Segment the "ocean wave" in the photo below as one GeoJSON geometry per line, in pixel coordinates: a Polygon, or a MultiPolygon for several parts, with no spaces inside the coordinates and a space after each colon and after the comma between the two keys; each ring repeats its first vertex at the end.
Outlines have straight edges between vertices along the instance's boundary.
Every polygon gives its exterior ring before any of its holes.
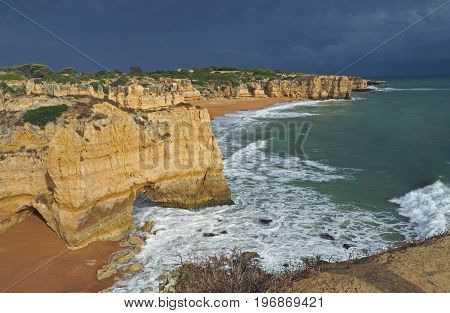
{"type": "MultiPolygon", "coordinates": [[[[216,120],[230,122],[237,121],[241,124],[246,121],[249,121],[261,119],[274,119],[293,118],[310,116],[321,115],[316,113],[303,112],[299,111],[292,111],[295,109],[301,107],[314,107],[327,106],[331,105],[335,102],[349,101],[350,100],[336,99],[328,99],[326,100],[306,100],[275,104],[262,109],[254,110],[240,111],[227,114],[223,117],[216,118],[216,120]]],[[[359,100],[359,98],[351,99],[352,100],[359,100]]]]}
{"type": "Polygon", "coordinates": [[[418,239],[424,239],[439,234],[448,230],[450,219],[450,187],[439,181],[438,181],[433,184],[419,189],[414,190],[399,198],[395,198],[390,201],[399,205],[399,213],[408,218],[414,224],[418,239]]]}
{"type": "Polygon", "coordinates": [[[276,181],[285,183],[297,181],[326,182],[343,179],[351,179],[351,175],[352,169],[336,168],[317,161],[305,159],[292,155],[283,155],[276,153],[271,153],[265,150],[269,144],[268,140],[258,140],[236,151],[228,158],[224,158],[225,175],[235,177],[243,177],[255,180],[264,180],[276,181]]]}

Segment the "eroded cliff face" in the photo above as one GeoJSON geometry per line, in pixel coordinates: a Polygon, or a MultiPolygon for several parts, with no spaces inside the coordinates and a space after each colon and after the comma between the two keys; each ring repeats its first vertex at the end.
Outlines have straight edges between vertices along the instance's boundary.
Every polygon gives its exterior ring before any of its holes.
{"type": "Polygon", "coordinates": [[[211,204],[230,203],[230,193],[222,172],[222,162],[220,150],[211,131],[209,115],[205,109],[186,104],[171,105],[150,110],[123,110],[119,104],[90,97],[85,99],[59,98],[69,105],[69,109],[55,122],[42,127],[22,123],[23,110],[3,110],[0,115],[1,122],[0,137],[0,231],[4,231],[27,216],[35,208],[51,228],[61,236],[70,248],[79,248],[97,240],[119,239],[133,226],[131,210],[138,193],[145,192],[150,199],[166,206],[189,208],[211,204]]]}
{"type": "Polygon", "coordinates": [[[217,85],[210,82],[200,87],[195,81],[187,79],[172,79],[166,78],[143,85],[132,83],[126,86],[116,87],[109,87],[106,93],[100,85],[97,89],[89,85],[54,84],[38,83],[29,80],[26,84],[26,94],[31,95],[43,95],[55,97],[72,96],[88,96],[98,99],[108,99],[123,107],[135,109],[155,109],[185,102],[193,102],[208,99],[262,97],[275,97],[297,99],[350,99],[353,90],[367,89],[367,80],[359,78],[344,76],[310,75],[304,75],[290,79],[268,80],[241,83],[235,87],[230,84],[217,85]]]}

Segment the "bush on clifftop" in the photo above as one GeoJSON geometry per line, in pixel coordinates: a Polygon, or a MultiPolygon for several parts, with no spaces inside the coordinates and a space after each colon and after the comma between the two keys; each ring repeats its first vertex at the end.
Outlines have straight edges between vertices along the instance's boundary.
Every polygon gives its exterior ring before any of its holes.
{"type": "Polygon", "coordinates": [[[9,86],[9,85],[2,81],[1,83],[0,81],[0,91],[3,91],[5,93],[16,94],[16,90],[13,88],[9,86]]]}
{"type": "Polygon", "coordinates": [[[40,64],[26,64],[18,66],[13,66],[2,68],[2,70],[10,73],[14,73],[23,75],[29,78],[41,78],[45,76],[46,75],[53,73],[53,72],[50,67],[40,64]]]}
{"type": "Polygon", "coordinates": [[[5,74],[0,74],[0,81],[5,81],[18,80],[22,80],[24,77],[22,75],[14,73],[7,73],[5,74]]]}
{"type": "Polygon", "coordinates": [[[68,109],[68,106],[64,104],[61,105],[45,107],[41,107],[37,109],[28,110],[24,115],[24,122],[39,126],[45,126],[47,123],[55,121],[59,117],[68,109]]]}
{"type": "Polygon", "coordinates": [[[66,67],[62,68],[59,72],[61,74],[70,75],[75,74],[78,72],[72,67],[66,67]]]}

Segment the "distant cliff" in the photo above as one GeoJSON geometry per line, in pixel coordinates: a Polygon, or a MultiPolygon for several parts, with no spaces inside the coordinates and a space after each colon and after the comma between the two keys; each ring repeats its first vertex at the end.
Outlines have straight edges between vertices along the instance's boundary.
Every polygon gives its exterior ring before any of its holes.
{"type": "Polygon", "coordinates": [[[194,102],[199,100],[227,98],[270,97],[298,99],[350,99],[353,90],[367,89],[367,80],[342,76],[305,75],[291,79],[283,79],[255,81],[234,86],[227,84],[221,84],[207,83],[201,86],[188,79],[163,79],[145,84],[145,86],[132,82],[124,86],[110,87],[106,90],[100,85],[96,88],[88,84],[84,85],[44,83],[31,80],[26,82],[26,94],[31,95],[44,95],[56,97],[71,96],[88,96],[98,99],[107,99],[115,102],[124,107],[139,109],[152,109],[172,105],[183,102],[194,102]]]}

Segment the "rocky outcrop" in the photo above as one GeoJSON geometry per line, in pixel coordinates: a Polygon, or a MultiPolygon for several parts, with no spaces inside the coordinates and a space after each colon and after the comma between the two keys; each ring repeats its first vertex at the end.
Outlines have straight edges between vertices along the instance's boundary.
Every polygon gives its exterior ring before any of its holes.
{"type": "Polygon", "coordinates": [[[330,76],[306,75],[298,79],[290,80],[274,80],[268,82],[265,88],[269,97],[286,97],[296,99],[350,99],[353,87],[351,78],[344,76],[330,76]]]}
{"type": "Polygon", "coordinates": [[[107,99],[115,102],[120,106],[133,109],[155,109],[185,102],[195,102],[200,100],[211,99],[232,98],[236,99],[254,97],[276,97],[296,99],[350,99],[353,91],[362,91],[367,89],[367,80],[359,78],[344,76],[310,75],[304,75],[288,79],[254,81],[240,84],[234,86],[226,83],[218,84],[211,82],[201,86],[188,79],[172,79],[166,78],[142,85],[135,82],[126,86],[116,87],[109,87],[107,91],[100,85],[97,90],[92,85],[65,85],[38,83],[29,80],[26,85],[27,95],[42,95],[56,97],[79,96],[87,96],[99,99],[107,99]]]}
{"type": "Polygon", "coordinates": [[[367,83],[367,85],[372,86],[376,85],[380,85],[387,84],[387,81],[383,80],[368,80],[367,83]]]}
{"type": "MultiPolygon", "coordinates": [[[[120,239],[133,225],[131,210],[136,196],[144,191],[150,199],[164,205],[189,208],[212,204],[230,203],[230,193],[222,172],[221,152],[211,131],[209,113],[204,109],[187,104],[179,104],[169,101],[170,105],[155,104],[150,110],[145,101],[134,103],[142,94],[142,90],[129,88],[131,92],[120,103],[89,96],[87,100],[65,97],[55,99],[67,103],[70,107],[61,117],[43,127],[22,123],[23,111],[3,110],[0,115],[0,232],[19,222],[33,210],[37,210],[49,226],[72,248],[78,248],[98,240],[120,239]]],[[[67,95],[81,90],[65,87],[48,89],[45,85],[32,89],[38,93],[45,91],[58,95],[67,95]]],[[[82,93],[93,91],[81,89],[82,93]]]]}
{"type": "Polygon", "coordinates": [[[372,89],[368,89],[368,81],[359,77],[353,77],[351,78],[352,82],[352,87],[353,91],[362,92],[369,91],[372,89]]]}

